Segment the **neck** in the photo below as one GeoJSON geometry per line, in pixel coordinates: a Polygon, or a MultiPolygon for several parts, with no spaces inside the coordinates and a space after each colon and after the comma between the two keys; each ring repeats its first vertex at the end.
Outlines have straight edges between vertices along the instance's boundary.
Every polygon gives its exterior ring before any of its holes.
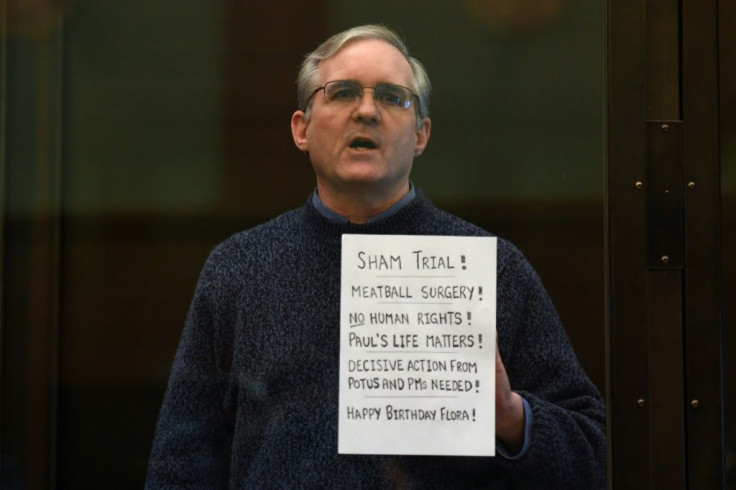
{"type": "Polygon", "coordinates": [[[376,193],[365,189],[340,192],[317,185],[319,197],[324,205],[353,223],[360,224],[366,223],[370,219],[384,211],[402,199],[409,191],[409,181],[394,191],[389,193],[384,192],[376,193]]]}

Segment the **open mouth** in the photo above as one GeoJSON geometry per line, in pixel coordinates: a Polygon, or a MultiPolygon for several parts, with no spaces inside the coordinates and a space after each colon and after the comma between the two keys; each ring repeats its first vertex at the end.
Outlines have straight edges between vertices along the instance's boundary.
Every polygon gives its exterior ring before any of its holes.
{"type": "Polygon", "coordinates": [[[353,149],[360,150],[365,150],[376,149],[376,145],[371,140],[361,138],[357,138],[351,142],[349,146],[353,149]]]}

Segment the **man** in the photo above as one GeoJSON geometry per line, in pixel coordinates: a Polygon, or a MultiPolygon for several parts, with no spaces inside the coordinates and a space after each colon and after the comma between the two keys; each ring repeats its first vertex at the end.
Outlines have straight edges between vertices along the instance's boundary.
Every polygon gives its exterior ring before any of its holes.
{"type": "Polygon", "coordinates": [[[202,271],[173,367],[150,460],[147,487],[236,488],[278,487],[283,488],[602,488],[605,480],[604,408],[601,398],[579,365],[551,303],[536,274],[518,250],[500,238],[498,242],[497,302],[496,433],[499,454],[496,458],[340,455],[337,451],[340,268],[341,236],[345,233],[486,236],[490,233],[435,208],[409,181],[413,159],[425,150],[430,136],[429,81],[421,64],[410,56],[398,35],[382,26],[361,26],[331,37],[305,59],[299,77],[299,108],[292,117],[291,128],[296,146],[310,156],[318,187],[304,206],[231,238],[214,249],[202,271]]]}

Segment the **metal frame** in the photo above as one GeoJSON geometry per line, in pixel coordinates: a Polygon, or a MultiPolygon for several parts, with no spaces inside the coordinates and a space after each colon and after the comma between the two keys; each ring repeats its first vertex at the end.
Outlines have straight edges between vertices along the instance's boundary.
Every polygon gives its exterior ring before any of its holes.
{"type": "Polygon", "coordinates": [[[635,0],[609,0],[607,10],[607,125],[606,250],[608,279],[606,284],[608,357],[607,364],[608,377],[607,398],[608,407],[609,487],[634,490],[649,488],[650,451],[648,442],[650,437],[650,414],[647,408],[649,377],[647,330],[647,295],[645,230],[646,202],[644,192],[646,153],[645,123],[646,119],[645,50],[646,4],[635,0]]]}
{"type": "Polygon", "coordinates": [[[619,489],[668,488],[723,488],[724,478],[722,408],[720,270],[718,131],[718,0],[668,0],[662,1],[608,0],[608,36],[607,244],[608,268],[607,294],[609,441],[609,487],[619,489]]]}
{"type": "Polygon", "coordinates": [[[686,122],[684,138],[684,173],[685,195],[684,232],[685,253],[684,294],[686,305],[684,316],[685,334],[685,400],[688,462],[687,469],[688,488],[723,488],[725,481],[723,406],[722,343],[722,302],[720,215],[721,203],[719,136],[719,13],[717,0],[702,1],[688,0],[682,3],[682,114],[686,122]]]}

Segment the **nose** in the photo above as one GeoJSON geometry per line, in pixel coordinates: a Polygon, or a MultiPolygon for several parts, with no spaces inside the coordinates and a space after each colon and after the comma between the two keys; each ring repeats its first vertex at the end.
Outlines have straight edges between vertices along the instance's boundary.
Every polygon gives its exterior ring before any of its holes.
{"type": "Polygon", "coordinates": [[[374,89],[371,87],[364,87],[362,94],[354,114],[357,120],[367,122],[374,123],[378,121],[380,117],[380,115],[377,104],[374,97],[374,89]]]}

